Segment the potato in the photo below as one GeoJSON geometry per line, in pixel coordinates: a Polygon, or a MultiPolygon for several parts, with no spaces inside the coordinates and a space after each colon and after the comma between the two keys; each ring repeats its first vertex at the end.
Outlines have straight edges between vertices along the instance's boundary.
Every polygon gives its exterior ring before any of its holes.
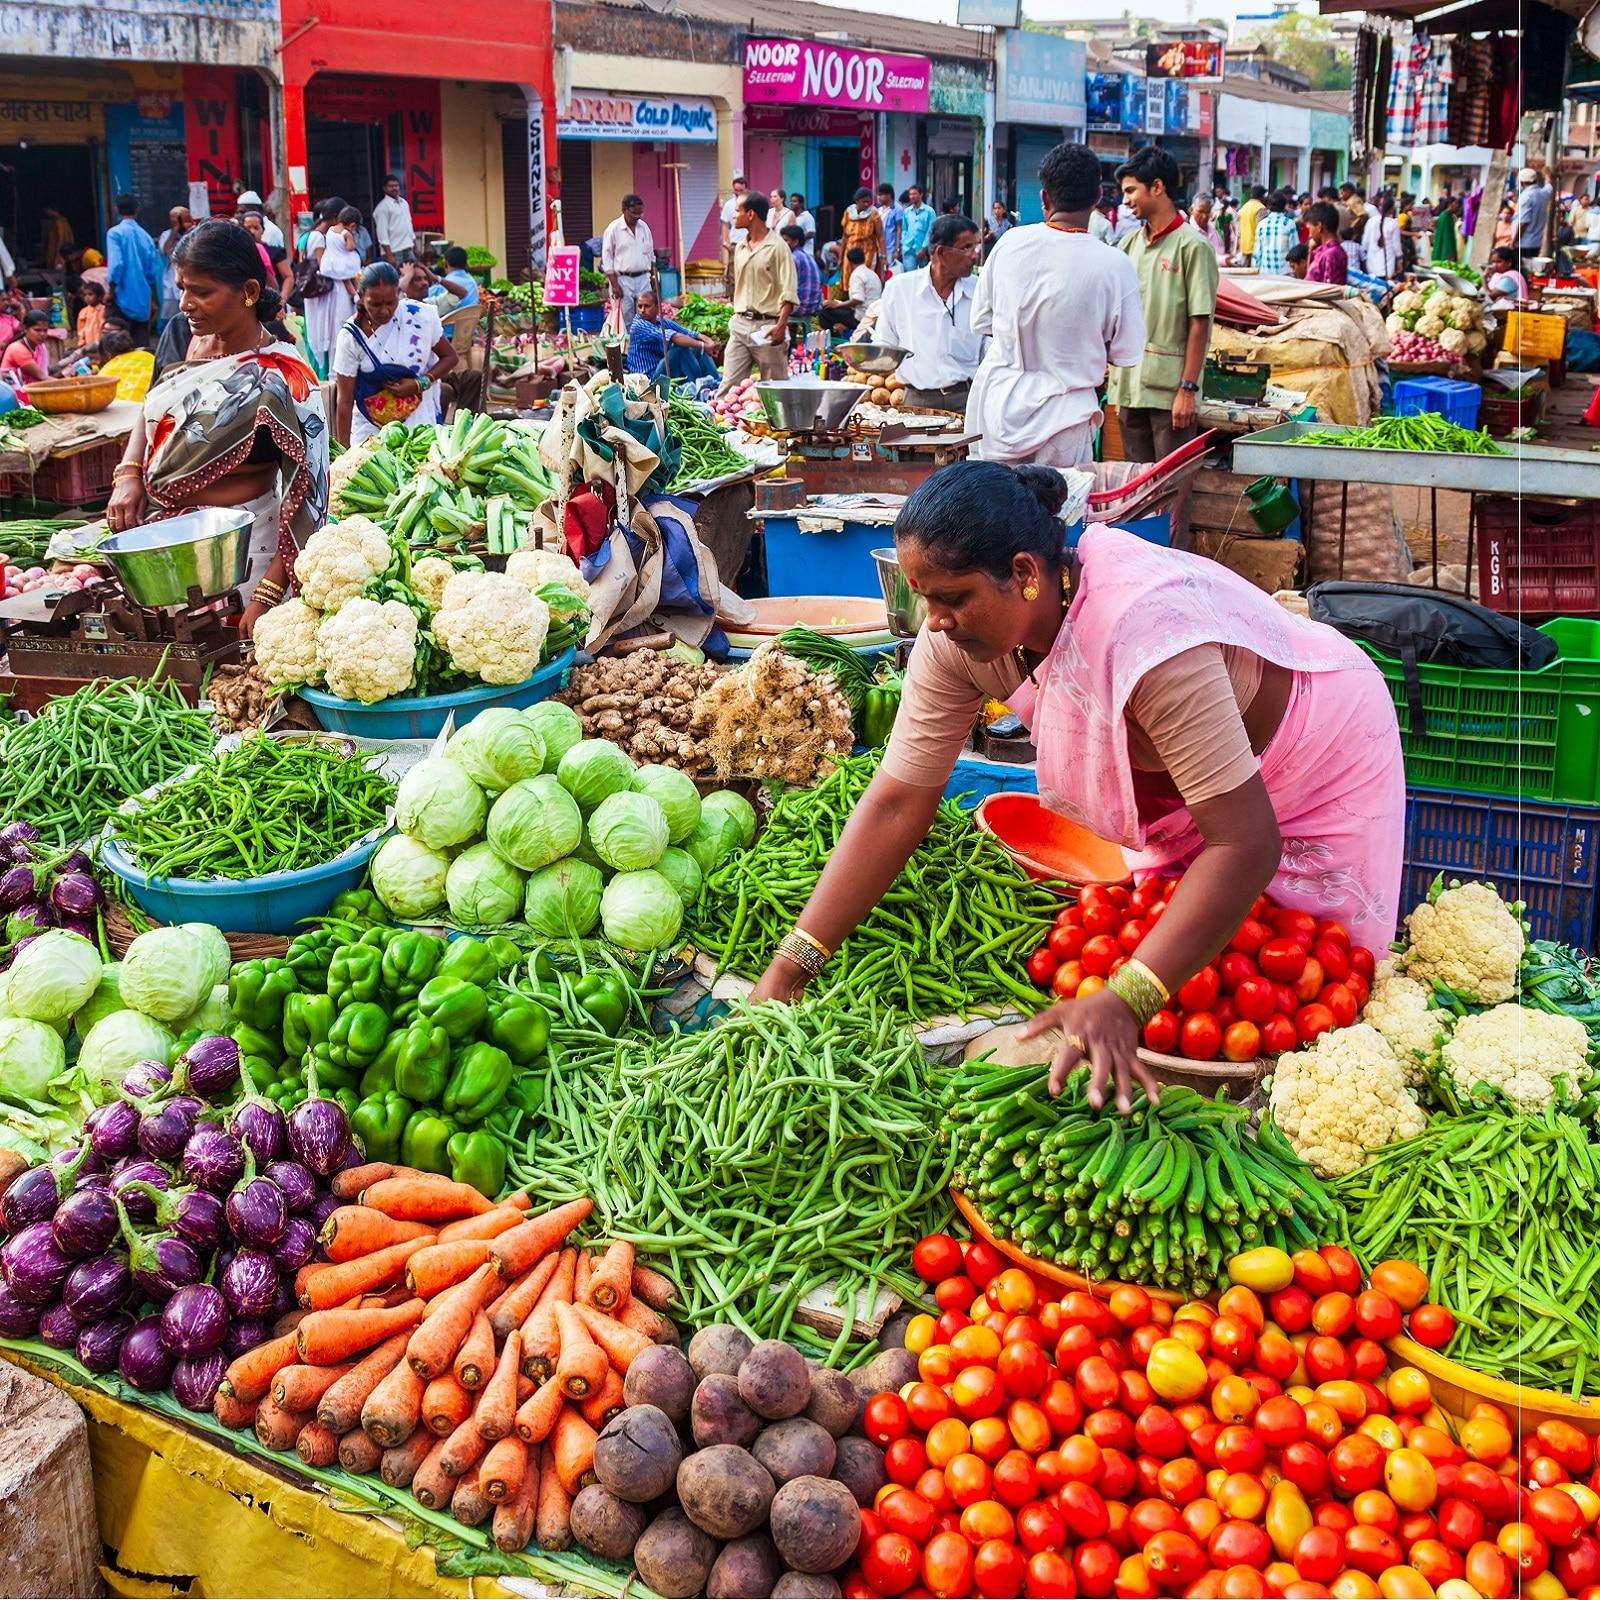
{"type": "Polygon", "coordinates": [[[732,1541],[725,1546],[711,1569],[705,1592],[709,1600],[763,1600],[773,1594],[781,1569],[781,1564],[771,1540],[764,1534],[755,1534],[732,1541]]]}
{"type": "Polygon", "coordinates": [[[582,1488],[570,1507],[570,1525],[574,1539],[585,1550],[604,1559],[616,1561],[628,1560],[650,1519],[642,1507],[620,1499],[597,1482],[582,1488]]]}
{"type": "Polygon", "coordinates": [[[811,1395],[803,1415],[827,1430],[832,1437],[839,1438],[850,1431],[860,1414],[863,1402],[849,1376],[831,1369],[819,1368],[811,1372],[811,1395]]]}
{"type": "Polygon", "coordinates": [[[740,1329],[728,1324],[712,1324],[698,1331],[689,1342],[688,1358],[698,1380],[712,1373],[737,1374],[740,1366],[753,1348],[751,1340],[740,1329]]]}
{"type": "Polygon", "coordinates": [[[806,1408],[811,1396],[810,1372],[801,1353],[783,1341],[765,1340],[754,1346],[739,1368],[739,1393],[746,1405],[759,1416],[772,1420],[780,1420],[798,1414],[806,1408]]]}
{"type": "Polygon", "coordinates": [[[682,1423],[689,1417],[696,1381],[692,1366],[680,1350],[666,1345],[655,1345],[637,1355],[630,1365],[624,1381],[623,1397],[626,1405],[651,1405],[660,1409],[675,1423],[682,1423]]]}
{"type": "Polygon", "coordinates": [[[723,1372],[713,1372],[702,1379],[695,1391],[691,1407],[691,1428],[695,1444],[703,1448],[719,1444],[750,1445],[760,1431],[761,1419],[747,1407],[740,1396],[737,1377],[723,1372]]]}
{"type": "Polygon", "coordinates": [[[625,1502],[641,1504],[657,1498],[673,1486],[683,1455],[682,1445],[672,1421],[661,1409],[649,1404],[630,1406],[607,1423],[595,1444],[594,1470],[602,1486],[625,1502]]]}
{"type": "Polygon", "coordinates": [[[771,1591],[773,1600],[840,1600],[841,1590],[836,1580],[827,1574],[810,1574],[788,1571],[779,1576],[771,1591]]]}
{"type": "Polygon", "coordinates": [[[770,1510],[771,1533],[781,1556],[791,1569],[805,1573],[829,1573],[849,1559],[860,1539],[860,1510],[850,1490],[841,1483],[807,1475],[785,1484],[772,1499],[770,1510]]]}
{"type": "Polygon", "coordinates": [[[871,1507],[878,1492],[888,1481],[882,1450],[863,1437],[852,1435],[836,1440],[836,1454],[831,1476],[848,1488],[861,1508],[871,1507]]]}
{"type": "Polygon", "coordinates": [[[917,1381],[919,1376],[918,1359],[914,1354],[902,1348],[882,1350],[870,1363],[849,1375],[864,1403],[878,1393],[899,1391],[905,1384],[917,1381]]]}
{"type": "Polygon", "coordinates": [[[882,386],[877,386],[872,389],[869,396],[870,402],[883,406],[889,406],[891,399],[891,394],[889,388],[882,386]]]}
{"type": "Polygon", "coordinates": [[[801,1476],[829,1477],[837,1454],[834,1439],[822,1425],[802,1417],[795,1417],[775,1424],[763,1430],[752,1447],[752,1453],[779,1485],[801,1476]]]}
{"type": "Polygon", "coordinates": [[[734,1445],[716,1445],[686,1458],[678,1470],[676,1488],[681,1507],[697,1527],[720,1539],[737,1539],[761,1527],[766,1520],[776,1487],[769,1472],[748,1451],[734,1445]]]}
{"type": "Polygon", "coordinates": [[[717,1541],[695,1526],[680,1509],[671,1509],[656,1518],[638,1539],[633,1552],[634,1563],[645,1584],[657,1594],[672,1600],[683,1600],[702,1593],[719,1550],[717,1541]]]}

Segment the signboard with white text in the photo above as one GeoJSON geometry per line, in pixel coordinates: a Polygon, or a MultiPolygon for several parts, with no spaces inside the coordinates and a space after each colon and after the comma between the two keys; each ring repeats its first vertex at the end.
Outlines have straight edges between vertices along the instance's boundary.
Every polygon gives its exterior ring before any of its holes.
{"type": "Polygon", "coordinates": [[[580,90],[573,92],[566,112],[558,121],[558,136],[563,139],[696,142],[715,143],[718,136],[715,104],[709,99],[689,96],[643,96],[580,90]]]}
{"type": "Polygon", "coordinates": [[[928,58],[904,56],[817,41],[751,38],[746,40],[744,64],[744,96],[747,103],[836,106],[868,110],[925,112],[928,108],[933,66],[928,58]]]}

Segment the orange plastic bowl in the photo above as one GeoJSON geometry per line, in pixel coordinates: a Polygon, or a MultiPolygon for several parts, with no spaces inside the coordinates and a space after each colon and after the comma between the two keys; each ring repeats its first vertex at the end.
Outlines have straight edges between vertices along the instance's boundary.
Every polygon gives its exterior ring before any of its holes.
{"type": "Polygon", "coordinates": [[[975,812],[975,824],[994,838],[1032,878],[1043,881],[1062,881],[1076,885],[1128,882],[1131,877],[1120,846],[1097,837],[1069,819],[1046,808],[1035,795],[1014,792],[993,794],[980,803],[975,812]]]}

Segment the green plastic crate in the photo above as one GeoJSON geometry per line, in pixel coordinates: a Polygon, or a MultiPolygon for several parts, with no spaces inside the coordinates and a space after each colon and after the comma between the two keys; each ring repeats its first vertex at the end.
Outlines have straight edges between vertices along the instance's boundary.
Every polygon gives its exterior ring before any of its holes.
{"type": "Polygon", "coordinates": [[[1600,803],[1600,621],[1557,617],[1539,628],[1557,642],[1560,655],[1544,668],[1530,673],[1423,663],[1417,667],[1425,731],[1414,735],[1403,663],[1364,645],[1388,682],[1399,722],[1408,785],[1582,805],[1600,803]]]}

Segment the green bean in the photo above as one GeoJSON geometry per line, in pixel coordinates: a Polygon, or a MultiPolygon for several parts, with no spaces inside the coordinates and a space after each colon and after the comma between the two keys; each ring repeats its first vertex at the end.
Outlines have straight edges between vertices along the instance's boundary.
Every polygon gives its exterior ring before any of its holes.
{"type": "Polygon", "coordinates": [[[1292,442],[1297,446],[1335,447],[1461,454],[1481,456],[1506,454],[1504,450],[1494,442],[1486,429],[1468,430],[1448,421],[1434,412],[1400,417],[1380,417],[1365,427],[1315,429],[1299,436],[1292,442]]]}

